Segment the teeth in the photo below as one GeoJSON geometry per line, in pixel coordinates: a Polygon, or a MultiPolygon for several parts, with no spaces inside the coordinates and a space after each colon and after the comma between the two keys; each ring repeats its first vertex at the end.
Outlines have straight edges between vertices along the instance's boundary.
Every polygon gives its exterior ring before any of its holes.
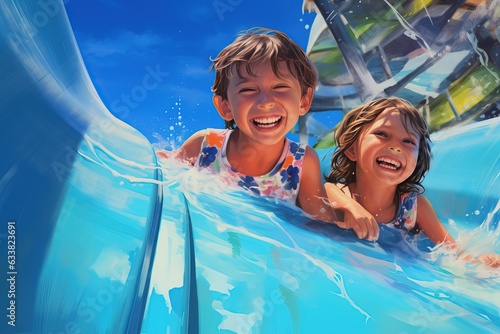
{"type": "Polygon", "coordinates": [[[253,120],[258,123],[265,124],[274,123],[280,120],[282,118],[280,117],[271,117],[267,118],[263,118],[255,119],[253,120]]]}
{"type": "Polygon", "coordinates": [[[263,127],[271,127],[277,125],[275,124],[281,120],[281,117],[268,117],[266,118],[257,118],[252,121],[258,126],[263,127]]]}
{"type": "Polygon", "coordinates": [[[395,170],[399,169],[401,167],[401,163],[398,162],[394,160],[388,158],[382,157],[383,158],[378,158],[377,161],[378,163],[382,163],[380,164],[384,166],[383,167],[395,170]]]}

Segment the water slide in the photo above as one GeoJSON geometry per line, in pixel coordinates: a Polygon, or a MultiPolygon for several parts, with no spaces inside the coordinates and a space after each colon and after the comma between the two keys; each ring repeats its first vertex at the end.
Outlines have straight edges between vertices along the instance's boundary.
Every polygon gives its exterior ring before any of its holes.
{"type": "MultiPolygon", "coordinates": [[[[62,1],[44,1],[44,9],[34,2],[0,2],[0,144],[2,155],[0,162],[0,266],[4,278],[0,282],[1,333],[249,333],[416,332],[443,333],[498,332],[500,328],[500,276],[498,271],[464,265],[441,249],[429,250],[430,245],[421,235],[406,239],[393,230],[382,228],[378,243],[358,241],[351,232],[310,220],[296,209],[225,188],[206,175],[197,173],[173,161],[158,161],[150,142],[135,129],[113,117],[99,98],[83,64],[62,1]]],[[[500,120],[494,118],[438,132],[433,135],[434,162],[425,183],[426,194],[450,231],[471,253],[500,252],[498,227],[500,190],[500,120]]],[[[326,172],[331,148],[319,151],[326,172]]]]}
{"type": "MultiPolygon", "coordinates": [[[[384,1],[368,0],[361,2],[346,0],[332,2],[327,0],[316,0],[313,4],[313,11],[318,12],[312,25],[307,48],[308,55],[318,70],[320,82],[313,101],[312,111],[320,112],[334,110],[348,111],[353,107],[374,97],[395,96],[408,100],[421,110],[428,122],[431,132],[462,124],[495,117],[500,113],[498,98],[500,86],[500,0],[478,1],[438,1],[432,0],[412,1],[402,0],[384,1]]],[[[304,126],[302,133],[308,132],[309,136],[322,137],[315,147],[327,147],[335,145],[331,137],[323,134],[320,127],[304,126]]],[[[302,123],[309,125],[317,113],[308,113],[309,120],[302,123]]]]}

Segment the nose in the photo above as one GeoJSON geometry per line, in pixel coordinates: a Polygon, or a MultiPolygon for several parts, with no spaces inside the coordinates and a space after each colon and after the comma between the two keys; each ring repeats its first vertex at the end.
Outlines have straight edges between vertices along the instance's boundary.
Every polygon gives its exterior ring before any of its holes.
{"type": "Polygon", "coordinates": [[[261,109],[269,109],[274,107],[275,105],[273,98],[264,92],[262,92],[259,97],[258,106],[261,109]]]}
{"type": "Polygon", "coordinates": [[[393,144],[389,145],[389,149],[392,151],[394,151],[398,153],[401,153],[402,151],[400,147],[396,145],[391,145],[393,144]]]}
{"type": "Polygon", "coordinates": [[[273,108],[275,104],[273,103],[275,102],[266,101],[268,102],[264,102],[259,104],[259,108],[264,109],[268,109],[273,108]]]}

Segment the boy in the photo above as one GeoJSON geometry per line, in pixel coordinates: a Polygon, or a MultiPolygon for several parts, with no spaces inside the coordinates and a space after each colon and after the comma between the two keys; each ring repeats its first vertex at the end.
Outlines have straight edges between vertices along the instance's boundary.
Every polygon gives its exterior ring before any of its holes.
{"type": "Polygon", "coordinates": [[[286,134],[295,126],[299,118],[307,113],[311,105],[314,87],[318,84],[315,69],[302,49],[286,35],[279,31],[261,28],[255,28],[244,32],[220,52],[213,62],[211,69],[215,69],[215,78],[212,90],[214,94],[213,102],[221,117],[225,120],[226,130],[217,130],[211,129],[200,131],[190,137],[179,150],[176,156],[194,166],[207,169],[218,174],[229,184],[236,184],[259,196],[273,197],[292,202],[317,219],[332,223],[337,219],[333,210],[326,202],[326,194],[322,181],[318,156],[314,150],[306,145],[295,143],[286,138],[286,134]]]}

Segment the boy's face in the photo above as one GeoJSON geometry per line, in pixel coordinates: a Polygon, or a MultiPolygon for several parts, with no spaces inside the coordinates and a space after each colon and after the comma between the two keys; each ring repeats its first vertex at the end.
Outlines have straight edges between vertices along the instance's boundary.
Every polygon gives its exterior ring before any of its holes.
{"type": "Polygon", "coordinates": [[[280,78],[276,76],[272,70],[270,61],[250,65],[255,76],[250,75],[244,66],[241,66],[239,75],[233,65],[228,87],[228,97],[226,101],[219,96],[214,96],[214,102],[221,116],[226,120],[234,120],[242,135],[262,144],[271,145],[280,142],[295,125],[299,117],[305,114],[310,108],[313,92],[311,87],[306,95],[302,96],[299,81],[290,72],[285,62],[280,62],[279,67],[280,78]]]}
{"type": "Polygon", "coordinates": [[[412,129],[411,125],[408,125],[409,133],[405,128],[401,120],[400,112],[395,108],[388,108],[383,111],[373,122],[364,126],[361,131],[359,136],[353,146],[349,151],[348,157],[352,160],[356,162],[356,172],[358,176],[360,173],[365,174],[373,180],[378,180],[381,184],[390,185],[396,185],[405,181],[413,172],[416,168],[419,150],[419,143],[420,137],[418,133],[412,129]]]}

